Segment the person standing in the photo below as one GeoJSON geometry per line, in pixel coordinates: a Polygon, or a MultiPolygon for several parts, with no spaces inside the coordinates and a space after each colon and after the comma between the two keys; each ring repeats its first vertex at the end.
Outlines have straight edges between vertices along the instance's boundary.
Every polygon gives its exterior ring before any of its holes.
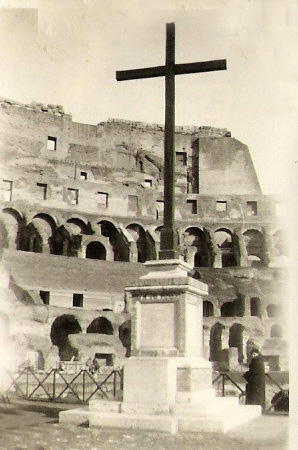
{"type": "Polygon", "coordinates": [[[249,366],[249,370],[243,374],[244,377],[247,382],[246,387],[246,399],[245,403],[249,405],[260,405],[264,411],[265,405],[265,368],[263,358],[261,354],[258,349],[253,349],[251,352],[251,360],[249,366]]]}

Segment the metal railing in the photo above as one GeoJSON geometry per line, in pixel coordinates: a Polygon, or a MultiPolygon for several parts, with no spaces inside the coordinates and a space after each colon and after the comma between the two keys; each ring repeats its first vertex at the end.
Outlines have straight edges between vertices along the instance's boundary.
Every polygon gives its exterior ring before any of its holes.
{"type": "MultiPolygon", "coordinates": [[[[288,387],[284,387],[274,376],[272,372],[265,372],[265,380],[266,386],[269,384],[278,390],[273,397],[273,398],[269,407],[265,408],[264,413],[270,413],[273,409],[278,409],[279,405],[286,400],[289,401],[289,391],[288,387]]],[[[227,389],[229,384],[235,387],[239,393],[238,397],[240,402],[244,404],[245,398],[245,389],[241,386],[241,382],[239,380],[235,380],[232,375],[226,372],[218,372],[212,382],[213,386],[217,384],[218,390],[222,396],[226,396],[227,389]]],[[[237,378],[241,377],[241,373],[239,373],[237,378]]],[[[284,412],[289,412],[285,409],[283,409],[284,412]]],[[[288,381],[288,373],[286,378],[288,381]]],[[[284,384],[288,386],[288,382],[284,384]]]]}
{"type": "Polygon", "coordinates": [[[11,375],[12,382],[7,391],[7,394],[14,389],[18,396],[26,399],[43,400],[57,402],[87,403],[95,394],[98,398],[113,399],[122,394],[123,386],[123,373],[121,369],[103,370],[105,371],[93,373],[83,368],[76,373],[65,373],[58,369],[53,368],[48,372],[44,373],[36,372],[30,367],[26,367],[19,372],[16,376],[11,375]]]}

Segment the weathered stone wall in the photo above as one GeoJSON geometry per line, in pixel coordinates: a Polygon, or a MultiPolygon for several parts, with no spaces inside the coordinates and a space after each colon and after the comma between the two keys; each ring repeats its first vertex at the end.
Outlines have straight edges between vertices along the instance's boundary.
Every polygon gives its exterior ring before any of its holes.
{"type": "MultiPolygon", "coordinates": [[[[143,272],[143,266],[135,263],[158,257],[162,214],[163,186],[163,125],[114,120],[93,125],[77,123],[58,105],[23,105],[2,99],[0,103],[0,182],[1,186],[0,239],[2,258],[10,271],[14,286],[10,293],[18,305],[18,314],[10,318],[13,334],[23,349],[42,351],[47,365],[58,357],[57,343],[66,336],[50,338],[54,321],[59,330],[64,327],[74,333],[84,334],[91,322],[100,316],[108,320],[116,334],[109,338],[109,349],[122,347],[127,352],[129,321],[129,299],[124,299],[124,287],[143,272]],[[83,307],[73,306],[73,293],[83,295],[83,307]],[[49,305],[43,303],[40,291],[50,292],[49,305]]],[[[283,229],[283,217],[279,216],[280,198],[262,195],[259,184],[247,146],[232,137],[228,130],[209,127],[176,127],[176,220],[179,236],[179,250],[182,258],[197,268],[193,274],[209,284],[210,292],[204,314],[204,343],[206,357],[219,362],[222,349],[237,347],[239,358],[249,337],[259,338],[267,355],[286,354],[286,345],[278,327],[284,326],[284,293],[280,294],[286,281],[275,272],[288,261],[287,250],[282,241],[286,233],[283,229]]],[[[66,355],[75,354],[75,341],[84,348],[80,338],[67,339],[66,355]]]]}

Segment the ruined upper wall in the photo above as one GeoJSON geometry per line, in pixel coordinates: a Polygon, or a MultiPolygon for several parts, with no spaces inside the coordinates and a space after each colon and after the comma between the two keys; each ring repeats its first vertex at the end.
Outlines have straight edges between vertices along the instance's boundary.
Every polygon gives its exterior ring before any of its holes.
{"type": "MultiPolygon", "coordinates": [[[[72,115],[65,114],[61,105],[43,105],[38,103],[24,105],[8,100],[0,99],[0,131],[1,159],[6,167],[23,167],[27,169],[42,167],[44,171],[66,179],[71,179],[81,170],[91,169],[93,181],[116,181],[117,177],[130,179],[134,178],[137,183],[140,175],[149,175],[162,183],[164,130],[162,125],[112,119],[95,125],[77,123],[72,121],[72,115]],[[55,149],[49,149],[49,138],[55,142],[55,149]]],[[[192,184],[190,192],[206,195],[217,195],[262,194],[247,146],[232,137],[229,130],[203,126],[205,127],[176,127],[175,144],[177,159],[176,167],[177,177],[177,186],[187,183],[187,176],[192,184]]]]}

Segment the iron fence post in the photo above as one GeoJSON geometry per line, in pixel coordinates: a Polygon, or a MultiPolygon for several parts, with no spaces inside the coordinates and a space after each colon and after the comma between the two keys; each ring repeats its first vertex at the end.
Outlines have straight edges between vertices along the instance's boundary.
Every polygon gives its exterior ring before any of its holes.
{"type": "Polygon", "coordinates": [[[225,375],[223,372],[222,377],[222,395],[224,398],[225,394],[225,375]]]}
{"type": "Polygon", "coordinates": [[[27,366],[26,371],[26,397],[28,397],[29,393],[29,369],[27,366]]]}
{"type": "Polygon", "coordinates": [[[55,403],[56,393],[56,370],[58,369],[54,369],[53,372],[53,400],[55,403]]]}
{"type": "Polygon", "coordinates": [[[85,384],[86,380],[85,381],[86,375],[86,370],[83,370],[83,402],[85,402],[85,388],[86,388],[85,384]]]}

